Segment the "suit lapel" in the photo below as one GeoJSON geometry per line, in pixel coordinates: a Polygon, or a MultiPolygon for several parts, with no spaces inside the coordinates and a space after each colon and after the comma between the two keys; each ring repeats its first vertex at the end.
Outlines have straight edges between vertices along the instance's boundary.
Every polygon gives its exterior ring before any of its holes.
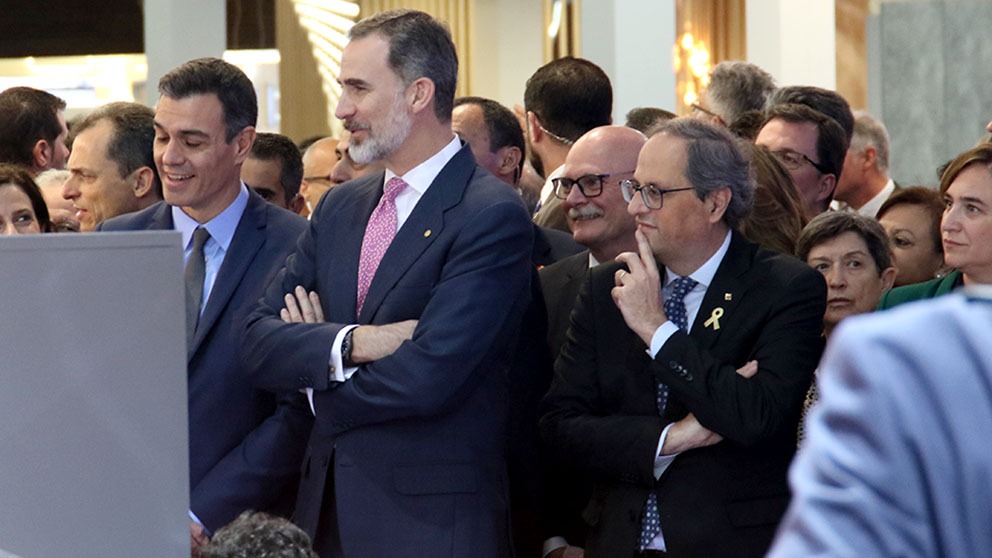
{"type": "Polygon", "coordinates": [[[733,319],[745,294],[747,283],[739,278],[749,270],[754,248],[734,231],[728,250],[715,275],[712,283],[707,289],[690,333],[700,346],[708,348],[716,345],[720,337],[727,329],[726,324],[733,319]]]}
{"type": "Polygon", "coordinates": [[[397,233],[384,255],[369,288],[359,319],[359,323],[370,323],[380,305],[385,297],[410,267],[444,230],[444,212],[458,203],[463,197],[475,168],[475,161],[466,143],[445,166],[419,201],[411,214],[397,233]]]}
{"type": "Polygon", "coordinates": [[[187,359],[192,359],[206,335],[216,323],[265,240],[266,214],[266,202],[256,194],[252,193],[237,227],[231,243],[219,270],[202,315],[187,359]]]}

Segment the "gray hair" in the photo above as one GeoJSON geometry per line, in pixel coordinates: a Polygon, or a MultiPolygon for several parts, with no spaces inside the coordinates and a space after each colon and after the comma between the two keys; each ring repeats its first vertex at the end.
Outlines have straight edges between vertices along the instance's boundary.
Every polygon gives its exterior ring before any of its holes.
{"type": "Polygon", "coordinates": [[[856,152],[862,152],[869,146],[874,147],[877,153],[877,169],[884,172],[888,170],[889,160],[889,136],[886,128],[882,122],[864,111],[855,111],[855,118],[854,131],[849,150],[856,152]]]}
{"type": "Polygon", "coordinates": [[[750,110],[762,110],[767,100],[776,90],[776,84],[771,74],[754,64],[742,61],[725,61],[717,64],[711,71],[709,84],[705,87],[707,98],[711,105],[710,109],[720,115],[726,125],[730,126],[744,113],[750,110]]]}
{"type": "Polygon", "coordinates": [[[723,217],[724,222],[732,229],[737,229],[741,221],[749,215],[754,202],[755,181],[748,159],[741,151],[732,135],[725,129],[700,120],[688,118],[676,118],[660,124],[657,133],[670,135],[688,142],[685,175],[694,188],[698,198],[703,200],[711,193],[726,187],[731,191],[731,198],[723,217]]]}
{"type": "Polygon", "coordinates": [[[456,50],[448,27],[428,14],[416,10],[400,9],[382,12],[361,20],[350,29],[348,36],[351,40],[360,39],[378,33],[389,40],[388,63],[406,87],[423,76],[434,83],[435,114],[440,122],[450,122],[457,80],[458,64],[456,50]]]}

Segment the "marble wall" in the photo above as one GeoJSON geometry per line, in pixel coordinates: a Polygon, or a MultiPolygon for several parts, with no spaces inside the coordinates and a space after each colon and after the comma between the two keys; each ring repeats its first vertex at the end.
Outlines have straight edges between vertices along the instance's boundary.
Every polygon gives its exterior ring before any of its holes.
{"type": "Polygon", "coordinates": [[[936,168],[959,153],[973,146],[985,133],[985,125],[992,117],[992,44],[986,34],[992,19],[992,3],[987,0],[917,0],[880,3],[877,25],[869,25],[869,49],[878,49],[878,79],[870,78],[872,104],[869,108],[885,122],[891,136],[890,175],[904,185],[919,184],[937,186],[936,168]]]}

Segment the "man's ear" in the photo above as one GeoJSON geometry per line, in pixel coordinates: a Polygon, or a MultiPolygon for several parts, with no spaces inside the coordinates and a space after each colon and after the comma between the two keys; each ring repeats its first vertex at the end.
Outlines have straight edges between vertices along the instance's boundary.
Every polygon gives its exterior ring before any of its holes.
{"type": "Polygon", "coordinates": [[[35,144],[32,150],[32,156],[35,167],[39,169],[47,168],[52,159],[53,153],[52,147],[46,139],[39,139],[35,144]]]}
{"type": "Polygon", "coordinates": [[[232,141],[235,143],[236,149],[236,162],[240,165],[247,159],[250,154],[256,135],[256,131],[254,126],[247,126],[238,133],[232,141]]]}
{"type": "Polygon", "coordinates": [[[305,205],[305,200],[300,194],[296,194],[288,203],[288,209],[292,212],[300,215],[305,205]]]}
{"type": "Polygon", "coordinates": [[[832,174],[822,174],[820,180],[816,200],[819,201],[824,201],[830,198],[834,192],[836,185],[836,175],[832,174]]]}
{"type": "Polygon", "coordinates": [[[709,222],[714,223],[722,220],[732,198],[732,193],[729,187],[723,187],[709,193],[704,201],[709,211],[709,222]]]}
{"type": "Polygon", "coordinates": [[[416,80],[407,88],[408,98],[411,112],[415,114],[433,105],[435,90],[435,85],[433,81],[425,77],[421,77],[416,80]]]}
{"type": "Polygon", "coordinates": [[[501,175],[514,176],[516,173],[523,155],[520,149],[514,146],[504,146],[497,151],[497,158],[499,162],[499,170],[501,175]]]}
{"type": "Polygon", "coordinates": [[[878,154],[876,148],[872,146],[868,146],[865,150],[863,155],[865,160],[864,165],[863,171],[875,168],[877,163],[878,154]]]}
{"type": "Polygon", "coordinates": [[[543,131],[541,128],[541,123],[538,116],[532,111],[527,111],[526,116],[527,130],[531,143],[532,144],[540,142],[543,137],[543,131]]]}
{"type": "Polygon", "coordinates": [[[150,195],[154,195],[154,172],[149,166],[143,166],[136,170],[132,173],[130,183],[134,196],[140,200],[145,198],[150,195]]]}

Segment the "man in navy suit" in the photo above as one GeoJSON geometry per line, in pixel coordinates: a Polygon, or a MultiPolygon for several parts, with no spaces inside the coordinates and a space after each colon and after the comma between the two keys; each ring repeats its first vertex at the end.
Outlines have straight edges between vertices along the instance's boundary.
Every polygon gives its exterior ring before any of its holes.
{"type": "Polygon", "coordinates": [[[510,555],[505,454],[509,363],[530,290],[532,231],[526,208],[512,188],[477,165],[471,151],[450,129],[458,62],[448,29],[423,12],[396,10],[375,15],[354,25],[343,53],[339,78],[343,91],[336,113],[351,133],[350,154],[358,164],[379,160],[386,170],[345,183],[326,193],[312,216],[309,229],[248,324],[244,345],[256,384],[274,389],[309,389],[315,418],[294,520],[315,538],[316,551],[323,557],[500,557],[510,555]],[[279,316],[289,298],[288,320],[303,315],[307,323],[284,323],[279,316]]]}
{"type": "Polygon", "coordinates": [[[683,118],[669,121],[641,149],[633,178],[620,183],[637,226],[638,251],[621,253],[616,264],[593,268],[579,294],[541,422],[542,436],[561,458],[585,469],[594,479],[593,495],[582,516],[590,526],[584,553],[588,557],[677,556],[763,556],[790,498],[785,475],[794,450],[801,406],[819,356],[826,289],[822,276],[795,259],[764,250],[744,239],[735,229],[751,208],[754,187],[746,160],[727,131],[701,121],[683,118]],[[757,370],[751,378],[735,370],[757,360],[757,370]]]}
{"type": "Polygon", "coordinates": [[[165,200],[143,210],[106,221],[99,230],[180,230],[187,262],[199,255],[202,266],[202,299],[191,315],[198,316],[187,335],[191,506],[190,511],[191,544],[195,554],[211,532],[229,523],[246,509],[288,513],[312,419],[302,395],[294,391],[279,395],[250,386],[237,354],[245,316],[261,296],[268,281],[279,271],[305,227],[305,219],[265,202],[242,183],[239,169],[249,154],[255,135],[257,104],[251,81],[237,68],[219,59],[199,59],[185,63],[161,78],[155,120],[154,158],[162,181],[165,200]],[[192,239],[206,230],[205,241],[197,251],[192,239]]]}

